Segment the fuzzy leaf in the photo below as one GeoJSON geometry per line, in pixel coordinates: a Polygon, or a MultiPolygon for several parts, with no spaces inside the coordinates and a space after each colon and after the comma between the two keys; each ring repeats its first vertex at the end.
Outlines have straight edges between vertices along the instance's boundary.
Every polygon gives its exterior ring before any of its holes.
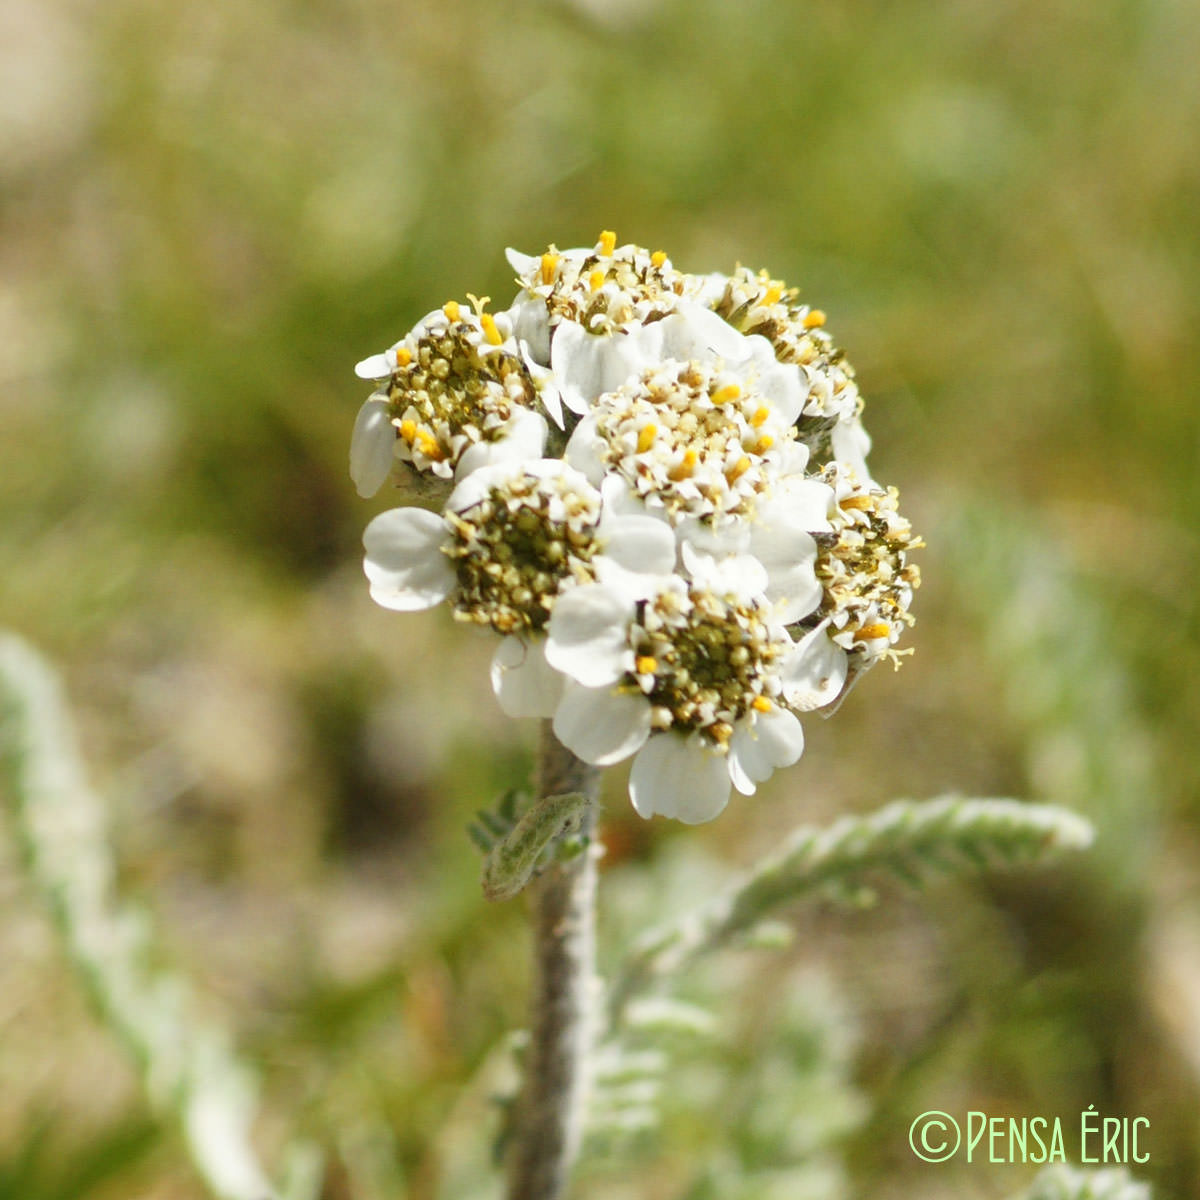
{"type": "Polygon", "coordinates": [[[136,1057],[152,1110],[176,1122],[194,1164],[211,1193],[220,1200],[312,1200],[319,1178],[311,1149],[296,1146],[286,1153],[293,1166],[283,1193],[270,1186],[249,1135],[256,1109],[254,1076],[234,1055],[227,1031],[198,1022],[190,1011],[190,993],[183,979],[151,965],[159,956],[148,919],[116,896],[116,869],[107,839],[104,805],[88,785],[75,733],[56,675],[30,647],[12,635],[0,635],[0,768],[33,883],[46,899],[65,950],[105,1022],[136,1057]],[[294,1169],[301,1160],[308,1164],[304,1172],[294,1169]]]}
{"type": "Polygon", "coordinates": [[[1041,1171],[1029,1187],[1011,1200],[1151,1200],[1152,1193],[1149,1185],[1134,1180],[1124,1168],[1088,1171],[1065,1165],[1056,1164],[1041,1171]]]}
{"type": "Polygon", "coordinates": [[[510,832],[493,846],[484,864],[482,884],[485,897],[491,901],[505,900],[515,895],[524,888],[532,876],[542,853],[554,841],[578,829],[590,801],[584,794],[572,792],[548,797],[537,801],[521,818],[510,832]]]}
{"type": "Polygon", "coordinates": [[[617,1022],[627,1001],[656,978],[671,975],[699,955],[726,944],[772,915],[781,905],[815,894],[859,897],[869,893],[869,876],[885,871],[913,886],[934,873],[964,868],[1038,863],[1063,852],[1085,849],[1093,839],[1092,825],[1076,814],[1053,806],[1029,804],[1009,799],[969,799],[946,797],[924,802],[898,801],[869,816],[844,817],[825,829],[804,826],[794,832],[781,849],[761,861],[727,891],[678,922],[651,930],[640,940],[611,994],[610,1017],[617,1022]]]}

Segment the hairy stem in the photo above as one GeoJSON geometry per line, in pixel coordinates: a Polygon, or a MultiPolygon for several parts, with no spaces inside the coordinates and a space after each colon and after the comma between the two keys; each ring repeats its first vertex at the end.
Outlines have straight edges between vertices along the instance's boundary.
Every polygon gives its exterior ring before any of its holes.
{"type": "Polygon", "coordinates": [[[588,843],[593,829],[599,771],[576,758],[557,741],[547,721],[542,729],[537,783],[540,798],[578,792],[588,798],[580,829],[586,849],[569,860],[553,864],[527,888],[532,910],[535,970],[532,1020],[524,1089],[520,1099],[508,1165],[508,1200],[555,1200],[563,1194],[580,1145],[588,1082],[587,1061],[592,1035],[594,996],[594,962],[595,854],[588,843]]]}

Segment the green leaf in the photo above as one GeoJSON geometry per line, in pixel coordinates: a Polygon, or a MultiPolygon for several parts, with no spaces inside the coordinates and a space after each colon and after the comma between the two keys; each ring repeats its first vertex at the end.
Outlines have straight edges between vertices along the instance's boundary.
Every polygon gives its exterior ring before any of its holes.
{"type": "Polygon", "coordinates": [[[657,979],[674,973],[696,957],[727,944],[767,918],[784,905],[815,894],[848,896],[858,902],[871,895],[871,879],[881,873],[894,875],[914,887],[930,875],[965,868],[1038,863],[1091,845],[1093,827],[1079,815],[1057,807],[1025,803],[1010,799],[968,799],[952,796],[923,802],[898,801],[869,816],[846,816],[827,828],[802,827],[723,894],[689,914],[685,920],[651,930],[636,945],[610,996],[610,1018],[616,1023],[628,999],[657,979]]]}
{"type": "MultiPolygon", "coordinates": [[[[484,863],[482,884],[485,897],[492,901],[506,900],[520,892],[530,880],[544,851],[557,840],[578,830],[590,802],[585,794],[573,792],[544,798],[533,804],[507,836],[495,844],[484,863]]],[[[583,844],[570,842],[564,846],[566,854],[572,857],[580,852],[583,844]]]]}

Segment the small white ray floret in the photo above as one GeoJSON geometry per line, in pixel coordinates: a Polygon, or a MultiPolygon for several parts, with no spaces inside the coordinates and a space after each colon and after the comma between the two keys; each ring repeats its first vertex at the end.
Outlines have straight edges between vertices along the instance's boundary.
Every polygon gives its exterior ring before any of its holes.
{"type": "Polygon", "coordinates": [[[373,496],[387,479],[395,456],[397,432],[391,420],[385,395],[375,393],[363,404],[356,419],[350,446],[350,474],[360,497],[367,498],[373,496]]]}
{"type": "Polygon", "coordinates": [[[848,659],[845,650],[830,638],[830,624],[827,619],[800,637],[783,673],[783,694],[789,705],[801,711],[808,711],[824,707],[838,698],[846,682],[848,670],[848,659]]]}
{"type": "Polygon", "coordinates": [[[646,743],[635,758],[630,774],[629,793],[635,810],[644,818],[660,815],[677,819],[686,824],[699,824],[714,819],[727,805],[730,793],[730,778],[725,761],[706,747],[698,735],[686,736],[657,736],[646,743]]]}
{"type": "Polygon", "coordinates": [[[409,507],[390,510],[378,515],[367,527],[363,538],[366,551],[364,569],[370,584],[370,596],[383,607],[399,611],[417,611],[435,606],[450,595],[455,585],[455,575],[442,549],[446,533],[445,523],[442,517],[422,509],[409,507]]]}
{"type": "MultiPolygon", "coordinates": [[[[602,585],[580,587],[561,599],[551,619],[546,655],[550,664],[588,688],[599,688],[613,684],[635,669],[635,655],[627,632],[631,606],[627,597],[620,592],[602,585]]],[[[678,581],[677,587],[683,592],[683,581],[678,581]]]]}
{"type": "Polygon", "coordinates": [[[553,719],[553,728],[559,740],[585,761],[601,766],[619,762],[640,750],[651,733],[651,711],[641,694],[632,694],[609,688],[588,688],[568,679],[553,719]]]}
{"type": "Polygon", "coordinates": [[[753,722],[742,722],[731,737],[728,754],[728,769],[734,787],[743,794],[752,795],[757,785],[769,779],[775,769],[788,766],[798,760],[804,749],[804,737],[801,723],[793,713],[779,706],[772,706],[764,712],[757,712],[753,722]]]}
{"type": "Polygon", "coordinates": [[[545,641],[541,638],[524,638],[510,635],[503,638],[493,655],[490,671],[492,687],[502,710],[510,717],[531,717],[548,718],[554,716],[562,691],[563,677],[546,662],[544,651],[545,641]]]}

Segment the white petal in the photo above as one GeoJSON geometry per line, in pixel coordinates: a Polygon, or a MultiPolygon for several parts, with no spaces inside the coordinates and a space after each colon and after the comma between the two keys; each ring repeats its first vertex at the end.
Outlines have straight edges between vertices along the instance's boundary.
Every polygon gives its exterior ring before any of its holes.
{"type": "Polygon", "coordinates": [[[750,527],[748,522],[741,520],[726,521],[717,526],[710,522],[693,517],[678,518],[675,525],[677,537],[681,547],[686,544],[692,552],[718,559],[745,553],[749,548],[750,527]]]}
{"type": "Polygon", "coordinates": [[[771,355],[770,362],[756,364],[748,370],[755,389],[772,401],[775,411],[785,424],[791,425],[800,415],[808,392],[807,379],[802,373],[798,365],[777,362],[774,358],[774,352],[767,340],[755,335],[748,341],[763,341],[771,355]]]}
{"type": "Polygon", "coordinates": [[[775,617],[786,625],[799,620],[816,610],[823,595],[823,589],[815,574],[816,544],[813,538],[801,528],[788,524],[757,525],[751,535],[751,551],[766,570],[768,578],[765,595],[776,604],[775,617]]]}
{"type": "Polygon", "coordinates": [[[502,444],[499,440],[494,442],[475,442],[468,446],[460,456],[454,472],[456,481],[460,482],[482,469],[493,465],[504,458],[503,452],[499,449],[502,444]]]}
{"type": "Polygon", "coordinates": [[[685,275],[686,294],[692,299],[706,308],[711,308],[718,303],[724,294],[729,277],[718,271],[703,276],[685,275]]]}
{"type": "Polygon", "coordinates": [[[792,525],[809,532],[826,532],[831,529],[829,514],[835,502],[834,490],[828,485],[813,479],[790,478],[759,511],[762,522],[792,525]]]}
{"type": "Polygon", "coordinates": [[[735,789],[740,793],[747,796],[755,794],[758,785],[746,772],[740,760],[734,752],[734,748],[731,741],[730,751],[727,756],[727,766],[729,777],[735,789]]]}
{"type": "Polygon", "coordinates": [[[502,641],[494,654],[491,666],[491,682],[502,710],[511,717],[552,717],[562,694],[563,678],[546,663],[543,639],[527,641],[510,635],[502,641]]]}
{"type": "Polygon", "coordinates": [[[752,554],[732,554],[720,563],[722,585],[728,594],[747,597],[766,592],[768,583],[767,570],[752,554]]]}
{"type": "Polygon", "coordinates": [[[519,345],[523,345],[533,362],[544,368],[550,365],[550,331],[549,314],[545,300],[539,296],[522,292],[507,312],[512,324],[513,334],[519,345]]]}
{"type": "Polygon", "coordinates": [[[448,596],[456,582],[454,573],[441,549],[447,535],[442,517],[419,508],[399,508],[382,513],[367,525],[363,538],[367,553],[363,568],[370,582],[370,595],[380,606],[401,611],[412,611],[432,607],[448,596]]]}
{"type": "MultiPolygon", "coordinates": [[[[551,369],[534,360],[529,343],[522,339],[519,343],[519,350],[536,388],[539,401],[559,429],[565,429],[565,424],[562,409],[562,400],[551,369]]],[[[545,354],[548,359],[549,347],[548,325],[545,340],[545,354]]]]}
{"type": "Polygon", "coordinates": [[[540,459],[544,451],[548,432],[547,422],[541,414],[528,409],[517,409],[509,421],[505,429],[504,440],[511,448],[514,453],[524,458],[540,459]]]}
{"type": "Polygon", "coordinates": [[[634,667],[634,654],[628,643],[628,627],[633,614],[632,605],[622,596],[598,583],[579,587],[558,598],[550,618],[546,657],[551,666],[563,672],[587,687],[599,687],[614,683],[634,667]]]}
{"type": "Polygon", "coordinates": [[[616,562],[629,571],[654,574],[668,574],[674,569],[676,556],[675,538],[670,527],[662,521],[648,515],[612,515],[605,510],[597,534],[602,540],[604,556],[616,562]]]}
{"type": "Polygon", "coordinates": [[[656,574],[630,570],[604,555],[598,555],[591,560],[598,582],[611,594],[619,597],[626,607],[626,612],[632,612],[633,606],[639,601],[647,599],[673,587],[673,579],[677,585],[683,581],[668,573],[656,574]]]}
{"type": "Polygon", "coordinates": [[[741,554],[716,557],[700,552],[686,540],[681,546],[681,557],[685,568],[693,580],[702,588],[720,595],[748,597],[764,592],[769,582],[767,571],[754,555],[741,554]]]}
{"type": "Polygon", "coordinates": [[[583,473],[594,485],[599,486],[605,479],[605,455],[607,444],[597,431],[597,422],[593,416],[585,416],[579,423],[569,439],[564,454],[565,461],[583,473]]]}
{"type": "Polygon", "coordinates": [[[822,586],[815,573],[815,564],[811,561],[800,561],[788,567],[772,571],[769,584],[765,594],[773,604],[773,617],[782,624],[792,624],[813,613],[819,605],[824,594],[822,586]]]}
{"type": "Polygon", "coordinates": [[[651,707],[645,696],[614,691],[611,687],[589,688],[568,681],[554,717],[553,726],[556,738],[578,757],[591,764],[605,766],[622,760],[639,749],[649,736],[651,724],[651,707]]]}
{"type": "Polygon", "coordinates": [[[751,550],[770,574],[776,569],[785,569],[800,561],[814,561],[816,554],[816,544],[812,536],[801,527],[791,522],[775,519],[754,526],[751,536],[751,550]]]}
{"type": "Polygon", "coordinates": [[[390,377],[394,368],[394,357],[388,351],[370,356],[355,365],[355,374],[360,378],[372,380],[390,377]]]}
{"type": "Polygon", "coordinates": [[[735,731],[729,747],[729,773],[736,787],[745,794],[753,794],[754,785],[768,779],[775,769],[790,765],[800,759],[804,746],[804,736],[800,722],[792,712],[774,706],[768,713],[756,713],[753,720],[744,720],[735,731]]]}
{"type": "Polygon", "coordinates": [[[681,299],[675,312],[656,323],[662,330],[662,357],[685,361],[695,358],[707,359],[718,358],[730,364],[739,363],[748,357],[751,349],[746,338],[715,313],[703,305],[681,299]]]}
{"type": "Polygon", "coordinates": [[[715,818],[726,807],[730,791],[730,777],[724,757],[707,748],[698,736],[687,738],[668,730],[651,737],[635,757],[630,777],[629,792],[636,811],[645,819],[657,813],[691,824],[701,823],[715,818]]]}
{"type": "Polygon", "coordinates": [[[719,577],[726,594],[747,598],[764,592],[769,582],[766,570],[754,555],[742,554],[731,556],[719,562],[719,577]]]}
{"type": "Polygon", "coordinates": [[[848,660],[846,652],[831,640],[826,621],[822,623],[797,642],[782,664],[784,696],[789,704],[803,711],[819,708],[834,701],[842,690],[847,676],[848,660]]]}
{"type": "Polygon", "coordinates": [[[539,256],[526,255],[510,247],[505,249],[505,257],[514,271],[520,276],[530,276],[536,266],[541,265],[539,256]]]}
{"type": "Polygon", "coordinates": [[[360,496],[368,498],[374,495],[387,479],[394,457],[396,442],[396,430],[390,420],[387,402],[370,398],[361,407],[357,416],[350,445],[350,474],[360,496]]]}
{"type": "Polygon", "coordinates": [[[540,458],[544,450],[548,425],[542,415],[527,409],[516,411],[495,440],[472,443],[462,454],[456,468],[456,479],[461,480],[483,468],[501,463],[540,458]]]}
{"type": "Polygon", "coordinates": [[[565,424],[562,395],[557,387],[550,384],[543,384],[538,389],[538,399],[549,416],[560,430],[565,428],[565,424]]]}
{"type": "MultiPolygon", "coordinates": [[[[647,515],[646,505],[622,476],[614,472],[604,476],[599,486],[606,512],[611,515],[622,516],[632,515],[641,516],[647,515]]],[[[581,421],[579,427],[588,426],[594,432],[596,424],[594,418],[588,417],[581,421]]]]}
{"type": "Polygon", "coordinates": [[[559,384],[562,401],[571,411],[581,415],[587,412],[590,401],[605,390],[604,343],[607,339],[602,335],[592,335],[576,322],[564,320],[555,327],[550,348],[550,366],[559,384]]]}
{"type": "Polygon", "coordinates": [[[802,476],[812,454],[805,443],[798,441],[791,441],[780,445],[777,449],[779,468],[779,474],[784,477],[802,476]]]}
{"type": "Polygon", "coordinates": [[[559,383],[564,404],[576,413],[584,414],[593,400],[602,393],[613,390],[661,359],[662,321],[636,328],[626,333],[597,334],[589,332],[576,322],[563,320],[555,327],[550,348],[550,365],[559,383]]]}
{"type": "Polygon", "coordinates": [[[868,485],[873,482],[865,459],[871,447],[871,440],[862,423],[861,418],[855,417],[850,420],[838,422],[831,431],[831,450],[834,458],[851,466],[861,483],[868,485]]]}
{"type": "Polygon", "coordinates": [[[510,476],[512,465],[504,462],[488,462],[473,470],[462,472],[445,503],[446,512],[461,513],[486,499],[491,489],[500,484],[510,476]]]}

